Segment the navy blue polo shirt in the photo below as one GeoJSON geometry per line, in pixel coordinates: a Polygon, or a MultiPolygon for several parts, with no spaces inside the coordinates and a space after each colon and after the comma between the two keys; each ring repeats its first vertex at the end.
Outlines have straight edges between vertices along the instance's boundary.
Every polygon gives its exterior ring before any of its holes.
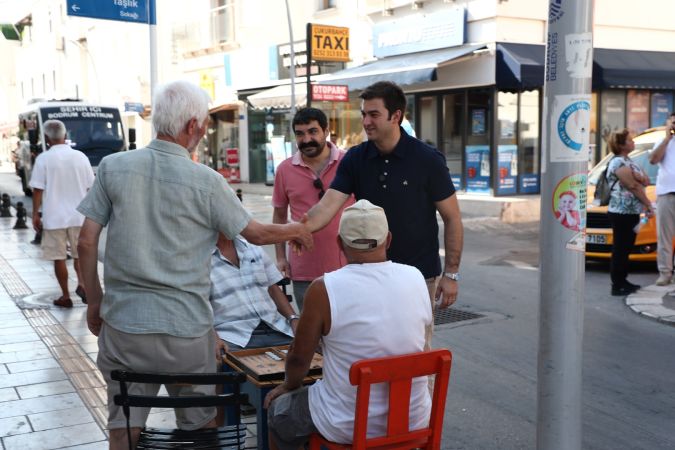
{"type": "Polygon", "coordinates": [[[366,199],[384,209],[392,236],[392,242],[387,255],[394,262],[411,265],[419,269],[425,278],[435,277],[441,273],[441,264],[439,256],[438,229],[435,202],[443,200],[454,194],[455,190],[443,155],[436,149],[409,135],[401,128],[401,138],[391,154],[381,155],[374,142],[368,141],[349,149],[339,166],[331,188],[346,194],[354,194],[356,200],[366,199]]]}

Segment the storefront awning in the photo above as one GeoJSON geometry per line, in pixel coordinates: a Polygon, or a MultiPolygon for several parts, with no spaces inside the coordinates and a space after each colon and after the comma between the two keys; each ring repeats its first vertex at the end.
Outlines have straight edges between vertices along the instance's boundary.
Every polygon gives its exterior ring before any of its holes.
{"type": "Polygon", "coordinates": [[[378,81],[392,81],[400,85],[408,85],[436,80],[436,70],[440,64],[459,58],[486,47],[486,44],[470,44],[463,46],[395,56],[385,58],[356,67],[336,72],[322,80],[319,84],[337,84],[348,85],[350,91],[362,89],[378,81]]]}
{"type": "Polygon", "coordinates": [[[544,69],[545,47],[542,45],[518,44],[514,43],[498,43],[496,50],[496,83],[499,89],[506,90],[516,90],[518,91],[534,89],[543,86],[544,78],[544,69]]]}
{"type": "MultiPolygon", "coordinates": [[[[291,96],[292,94],[291,85],[280,85],[251,95],[247,98],[251,105],[257,109],[280,108],[291,108],[291,96]]],[[[303,82],[295,84],[295,106],[300,107],[306,105],[307,97],[306,92],[306,84],[303,77],[303,82]]]]}
{"type": "MultiPolygon", "coordinates": [[[[627,88],[644,89],[675,89],[675,53],[647,51],[593,48],[593,89],[627,88]]],[[[544,86],[544,76],[545,46],[541,45],[506,43],[497,43],[496,85],[500,90],[527,90],[544,86]]],[[[559,60],[559,70],[564,70],[564,66],[559,60]]]]}
{"type": "Polygon", "coordinates": [[[626,88],[649,89],[675,89],[675,53],[668,52],[605,49],[594,48],[593,88],[626,88]]]}

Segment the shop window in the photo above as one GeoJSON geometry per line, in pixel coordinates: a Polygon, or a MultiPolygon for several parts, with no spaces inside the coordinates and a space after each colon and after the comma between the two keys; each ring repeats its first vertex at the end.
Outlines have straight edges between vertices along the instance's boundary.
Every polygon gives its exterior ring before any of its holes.
{"type": "Polygon", "coordinates": [[[627,93],[626,103],[627,123],[627,128],[634,134],[638,134],[640,133],[649,127],[649,105],[650,101],[649,96],[649,91],[643,90],[628,90],[627,93]]]}
{"type": "Polygon", "coordinates": [[[458,189],[461,185],[462,161],[463,149],[462,142],[462,138],[464,130],[464,93],[454,93],[442,96],[443,107],[442,147],[438,149],[444,153],[450,173],[458,189]]]}
{"type": "Polygon", "coordinates": [[[497,128],[496,132],[497,140],[497,169],[496,173],[497,177],[495,188],[498,195],[507,195],[517,193],[518,187],[517,181],[519,164],[518,157],[517,135],[518,129],[518,93],[499,92],[497,98],[497,117],[496,124],[497,128]]]}
{"type": "Polygon", "coordinates": [[[600,142],[601,148],[601,157],[607,154],[607,148],[606,141],[612,131],[624,128],[626,124],[625,120],[626,116],[625,112],[626,100],[626,96],[625,91],[613,90],[606,90],[601,93],[601,111],[600,115],[601,131],[601,138],[600,142]]]}
{"type": "Polygon", "coordinates": [[[491,182],[490,141],[491,126],[490,119],[490,113],[492,92],[487,89],[469,91],[467,97],[468,117],[465,152],[465,184],[467,192],[482,194],[490,194],[491,182]]]}
{"type": "Polygon", "coordinates": [[[418,108],[419,106],[419,114],[420,126],[418,138],[423,141],[432,146],[438,149],[438,119],[438,100],[437,96],[420,97],[418,108]]]}
{"type": "Polygon", "coordinates": [[[518,193],[538,193],[540,188],[539,175],[541,167],[539,138],[540,120],[540,110],[539,105],[540,91],[529,91],[520,93],[519,119],[518,126],[518,146],[519,152],[517,172],[518,174],[518,193]]]}
{"type": "Polygon", "coordinates": [[[650,126],[653,127],[663,126],[673,109],[673,94],[669,92],[668,93],[662,92],[653,92],[651,95],[651,103],[650,126]]]}

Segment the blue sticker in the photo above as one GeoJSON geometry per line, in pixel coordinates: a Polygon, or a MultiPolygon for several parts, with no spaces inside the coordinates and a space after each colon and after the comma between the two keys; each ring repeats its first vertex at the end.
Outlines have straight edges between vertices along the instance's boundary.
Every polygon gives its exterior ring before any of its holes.
{"type": "Polygon", "coordinates": [[[583,144],[579,142],[574,141],[572,137],[567,132],[567,122],[574,113],[580,110],[585,110],[590,111],[590,103],[586,101],[578,101],[571,104],[564,109],[559,117],[557,126],[558,134],[562,142],[569,148],[578,152],[582,149],[583,144]]]}

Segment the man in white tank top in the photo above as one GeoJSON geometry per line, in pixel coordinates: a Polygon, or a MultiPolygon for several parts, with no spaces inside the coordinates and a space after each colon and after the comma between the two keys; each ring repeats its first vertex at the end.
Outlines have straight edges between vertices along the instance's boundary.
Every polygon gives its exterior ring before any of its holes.
{"type": "MultiPolygon", "coordinates": [[[[425,327],[432,322],[432,314],[426,284],[421,272],[414,267],[391,262],[386,259],[386,251],[392,238],[383,209],[365,200],[360,201],[345,209],[340,221],[338,243],[346,257],[349,265],[315,280],[307,290],[304,306],[286,362],[285,382],[269,393],[265,401],[268,412],[271,447],[286,450],[296,449],[307,442],[311,433],[318,432],[331,441],[342,443],[352,443],[356,388],[349,383],[349,368],[357,360],[423,351],[425,340],[425,327]],[[323,379],[308,387],[302,387],[302,380],[307,375],[312,357],[321,340],[323,348],[323,379]]],[[[415,429],[427,427],[431,406],[427,377],[416,379],[412,386],[410,428],[415,429]]],[[[388,407],[385,386],[374,386],[371,392],[368,437],[385,435],[388,407]]]]}

